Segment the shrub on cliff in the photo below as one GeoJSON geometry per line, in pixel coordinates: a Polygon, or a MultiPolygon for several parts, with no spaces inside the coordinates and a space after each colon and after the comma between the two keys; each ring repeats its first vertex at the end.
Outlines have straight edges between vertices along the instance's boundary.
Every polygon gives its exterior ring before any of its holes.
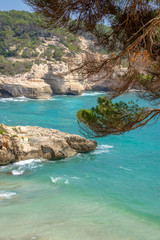
{"type": "Polygon", "coordinates": [[[10,76],[8,75],[13,76],[17,74],[24,74],[22,73],[28,72],[30,71],[33,64],[33,62],[31,61],[26,61],[22,62],[20,61],[16,61],[14,62],[7,59],[3,56],[0,55],[0,74],[10,76]]]}

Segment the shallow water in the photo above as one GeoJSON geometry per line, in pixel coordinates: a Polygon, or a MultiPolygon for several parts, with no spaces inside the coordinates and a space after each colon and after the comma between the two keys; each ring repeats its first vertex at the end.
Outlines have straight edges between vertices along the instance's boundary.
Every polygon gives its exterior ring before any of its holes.
{"type": "MultiPolygon", "coordinates": [[[[160,127],[160,121],[155,124],[120,136],[113,136],[97,139],[99,144],[97,149],[90,153],[82,154],[60,161],[50,161],[32,160],[24,161],[4,167],[0,167],[0,240],[83,240],[160,240],[160,127]],[[12,171],[13,175],[6,174],[12,171]]],[[[79,134],[76,118],[76,111],[81,108],[92,107],[96,102],[97,97],[104,93],[86,93],[81,96],[57,96],[53,97],[49,100],[30,100],[25,98],[13,99],[0,99],[0,121],[7,125],[35,125],[57,129],[71,133],[75,133],[79,134]]],[[[128,100],[131,98],[137,99],[133,93],[122,98],[128,100]]],[[[140,100],[138,101],[142,104],[147,104],[140,100]]]]}

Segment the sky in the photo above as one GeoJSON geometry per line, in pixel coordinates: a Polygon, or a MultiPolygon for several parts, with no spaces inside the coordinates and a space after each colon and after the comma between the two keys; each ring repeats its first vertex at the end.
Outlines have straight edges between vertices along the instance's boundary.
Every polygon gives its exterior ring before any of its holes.
{"type": "Polygon", "coordinates": [[[26,4],[24,4],[23,0],[0,0],[0,11],[4,11],[15,10],[20,10],[31,11],[31,7],[30,9],[26,4]]]}

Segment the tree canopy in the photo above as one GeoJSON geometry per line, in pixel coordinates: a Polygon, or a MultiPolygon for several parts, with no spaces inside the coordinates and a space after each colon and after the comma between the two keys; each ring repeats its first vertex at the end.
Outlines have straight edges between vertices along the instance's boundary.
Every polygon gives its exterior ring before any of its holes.
{"type": "MultiPolygon", "coordinates": [[[[109,71],[112,76],[115,66],[121,66],[123,58],[128,60],[127,72],[120,78],[120,83],[108,97],[98,99],[98,106],[89,110],[82,109],[77,114],[81,129],[85,133],[89,136],[103,136],[111,134],[120,134],[137,128],[145,125],[150,120],[160,116],[160,110],[158,106],[160,98],[160,1],[158,0],[97,0],[70,0],[26,0],[24,1],[33,7],[36,12],[43,14],[49,26],[58,27],[64,27],[74,34],[83,31],[92,33],[97,38],[97,44],[109,50],[111,54],[106,58],[98,58],[93,54],[86,54],[86,58],[72,71],[79,71],[87,76],[95,75],[102,72],[108,74],[109,71]],[[135,85],[142,89],[141,96],[156,105],[153,109],[145,108],[141,108],[134,104],[126,104],[122,102],[115,104],[112,103],[112,99],[128,91],[131,87],[135,85]],[[102,26],[107,22],[111,28],[109,31],[102,26]]],[[[102,75],[105,79],[105,74],[102,75]]]]}

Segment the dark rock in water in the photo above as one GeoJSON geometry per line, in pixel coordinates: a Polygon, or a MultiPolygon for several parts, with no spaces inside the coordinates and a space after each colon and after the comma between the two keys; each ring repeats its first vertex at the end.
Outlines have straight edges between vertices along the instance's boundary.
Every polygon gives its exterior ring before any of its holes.
{"type": "Polygon", "coordinates": [[[0,127],[1,131],[0,138],[0,165],[5,165],[22,160],[33,159],[47,159],[51,160],[64,158],[72,156],[78,153],[84,153],[93,150],[97,147],[97,142],[95,141],[88,140],[80,136],[76,135],[72,135],[67,133],[61,132],[57,130],[38,127],[25,126],[27,127],[20,126],[16,126],[12,127],[3,125],[1,123],[0,127]]]}

